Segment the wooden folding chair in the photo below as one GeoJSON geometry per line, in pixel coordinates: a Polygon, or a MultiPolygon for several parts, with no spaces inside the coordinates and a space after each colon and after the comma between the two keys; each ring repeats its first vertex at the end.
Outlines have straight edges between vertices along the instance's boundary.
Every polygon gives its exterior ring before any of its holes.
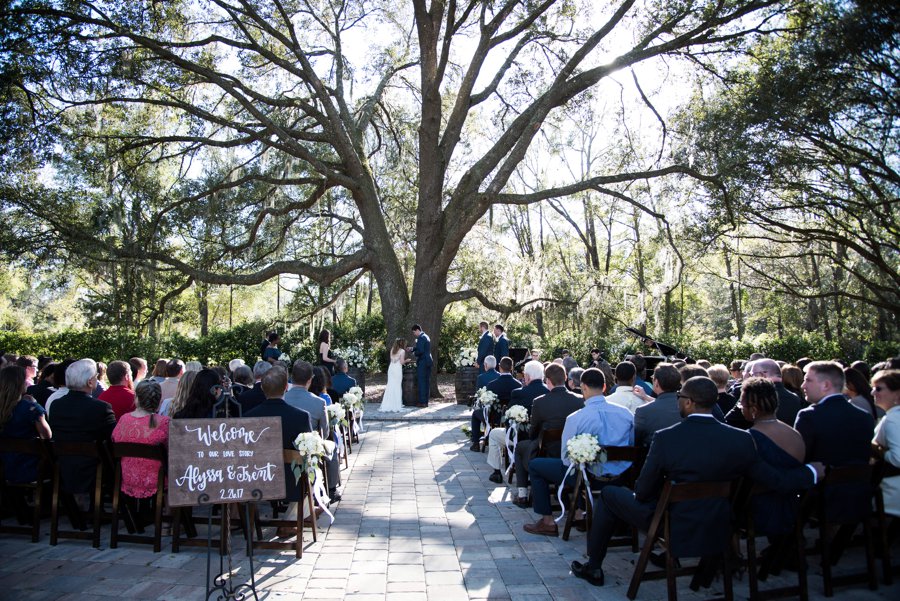
{"type": "Polygon", "coordinates": [[[40,539],[40,527],[44,487],[51,479],[51,468],[52,460],[47,442],[38,438],[25,439],[15,438],[0,438],[0,453],[12,453],[37,457],[37,477],[34,482],[24,483],[16,483],[8,482],[3,471],[3,462],[0,460],[0,484],[3,500],[11,499],[19,525],[0,525],[0,532],[14,534],[30,534],[33,543],[40,539]],[[30,513],[27,503],[29,493],[32,498],[33,507],[30,513]],[[29,520],[29,513],[31,525],[25,525],[29,520]]]}
{"type": "Polygon", "coordinates": [[[825,478],[820,482],[815,500],[815,514],[818,520],[819,540],[822,556],[822,566],[825,597],[831,597],[834,593],[834,586],[867,582],[870,590],[877,590],[878,586],[874,555],[871,512],[867,502],[865,507],[860,506],[860,516],[848,516],[830,520],[828,508],[827,492],[830,487],[846,485],[855,485],[867,487],[872,486],[873,466],[868,464],[860,465],[838,466],[828,466],[825,478]],[[867,569],[865,574],[853,574],[836,577],[832,576],[832,536],[831,531],[835,526],[847,528],[856,526],[861,521],[863,526],[867,569]]]}
{"type": "Polygon", "coordinates": [[[563,429],[544,429],[539,433],[536,444],[536,457],[545,457],[548,455],[547,450],[550,444],[561,442],[563,429]]]}
{"type": "MultiPolygon", "coordinates": [[[[692,589],[697,590],[697,570],[693,568],[675,568],[675,557],[671,551],[671,509],[673,504],[681,502],[720,498],[726,500],[730,500],[732,489],[732,481],[727,481],[674,483],[668,480],[664,486],[649,527],[646,538],[627,592],[628,599],[635,600],[642,580],[665,577],[667,581],[668,600],[673,601],[677,599],[676,576],[694,574],[694,579],[691,584],[692,589]],[[665,570],[646,572],[652,550],[661,537],[665,542],[665,552],[666,566],[665,570]]],[[[724,568],[724,594],[727,601],[733,600],[732,575],[730,565],[730,551],[726,546],[723,555],[725,563],[724,568]]],[[[710,524],[713,529],[722,525],[710,524]]]]}
{"type": "MultiPolygon", "coordinates": [[[[750,601],[759,601],[788,596],[796,596],[802,601],[806,601],[808,597],[807,572],[803,532],[803,518],[798,514],[795,521],[793,541],[786,535],[780,543],[773,546],[770,551],[776,559],[783,557],[786,551],[792,548],[797,554],[797,565],[798,581],[797,585],[759,591],[759,581],[764,581],[768,574],[768,566],[761,566],[756,551],[756,535],[753,517],[754,511],[754,500],[760,496],[772,492],[765,484],[749,483],[749,489],[745,497],[738,501],[739,505],[735,513],[743,519],[746,532],[747,566],[750,601]]],[[[802,493],[798,506],[804,506],[807,493],[802,493]]]]}
{"type": "MultiPolygon", "coordinates": [[[[633,489],[634,484],[646,458],[648,447],[627,446],[615,447],[604,447],[607,453],[607,461],[629,461],[632,465],[623,473],[620,485],[633,489]]],[[[593,512],[591,500],[587,498],[587,489],[583,481],[583,476],[579,470],[577,475],[562,535],[562,540],[568,540],[574,520],[575,512],[579,499],[583,499],[587,531],[590,532],[593,516],[593,512]]],[[[634,553],[639,551],[639,535],[636,527],[631,527],[631,535],[627,537],[618,537],[611,540],[609,546],[631,546],[634,553]]],[[[592,490],[593,496],[599,495],[600,488],[592,490]]]]}
{"type": "Polygon", "coordinates": [[[53,489],[51,505],[51,521],[50,544],[55,546],[60,538],[91,540],[93,548],[100,548],[100,533],[103,507],[102,500],[102,490],[104,467],[107,457],[103,441],[80,442],[64,441],[52,441],[51,448],[53,459],[53,489]],[[92,532],[84,532],[83,518],[71,492],[61,490],[61,468],[59,460],[63,457],[88,457],[96,460],[95,479],[92,499],[93,505],[92,532]],[[59,529],[59,509],[60,499],[65,505],[76,530],[67,531],[59,529]]]}
{"type": "Polygon", "coordinates": [[[891,585],[893,581],[893,570],[891,563],[888,538],[887,515],[885,511],[884,498],[881,487],[881,482],[884,478],[900,476],[900,469],[884,459],[883,455],[878,454],[876,460],[873,471],[873,491],[875,499],[875,513],[874,517],[879,534],[878,541],[882,558],[883,580],[886,585],[891,585]]]}
{"type": "Polygon", "coordinates": [[[112,444],[112,449],[115,468],[112,508],[113,515],[110,542],[110,548],[117,548],[118,540],[142,544],[152,544],[155,552],[161,552],[162,513],[164,505],[165,491],[165,482],[167,467],[167,455],[165,447],[158,445],[150,445],[120,442],[112,444]],[[120,509],[130,513],[129,500],[121,503],[123,494],[121,490],[122,478],[122,458],[140,458],[159,461],[159,467],[157,473],[157,489],[154,498],[154,532],[153,536],[142,535],[143,530],[137,518],[130,519],[138,533],[119,534],[118,529],[119,523],[120,509]]]}
{"type": "MultiPolygon", "coordinates": [[[[303,472],[299,478],[300,496],[296,520],[278,519],[274,517],[267,519],[261,518],[255,504],[251,506],[251,525],[259,530],[260,527],[283,527],[296,528],[296,538],[294,542],[284,541],[262,540],[261,535],[253,544],[253,548],[266,549],[294,549],[296,558],[302,558],[304,540],[303,535],[303,530],[305,522],[303,515],[303,504],[306,503],[310,513],[309,518],[309,524],[312,535],[313,542],[317,542],[317,521],[315,501],[307,473],[303,472]]],[[[283,453],[284,463],[289,466],[293,463],[302,464],[302,458],[298,450],[285,449],[283,453]]],[[[285,477],[294,477],[292,472],[288,470],[285,477]]]]}

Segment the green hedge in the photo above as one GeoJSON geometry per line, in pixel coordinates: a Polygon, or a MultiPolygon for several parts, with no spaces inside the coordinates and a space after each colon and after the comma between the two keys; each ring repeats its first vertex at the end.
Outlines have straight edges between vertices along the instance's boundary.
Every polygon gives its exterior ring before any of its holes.
{"type": "MultiPolygon", "coordinates": [[[[227,330],[214,331],[200,339],[177,334],[153,338],[132,336],[109,330],[87,330],[42,334],[0,331],[0,351],[36,355],[45,355],[60,359],[68,357],[90,357],[107,362],[139,355],[151,361],[158,357],[172,357],[221,364],[238,357],[251,364],[259,358],[259,345],[273,325],[260,321],[246,323],[227,330]]],[[[744,359],[756,351],[773,358],[792,362],[803,356],[820,359],[864,360],[872,364],[900,354],[900,341],[879,341],[869,342],[854,340],[829,341],[818,335],[806,334],[778,339],[763,335],[751,340],[675,340],[667,341],[692,357],[726,364],[736,358],[744,359]]],[[[610,362],[615,363],[626,355],[642,348],[636,339],[612,341],[593,340],[577,331],[565,332],[540,340],[532,329],[524,328],[508,332],[513,347],[542,348],[545,361],[557,356],[566,347],[582,365],[588,360],[590,348],[595,346],[604,350],[610,362]]],[[[376,316],[331,328],[337,348],[354,342],[367,349],[370,371],[384,371],[387,365],[387,354],[384,343],[385,327],[382,317],[376,316]]],[[[461,348],[477,346],[476,328],[460,316],[448,315],[444,321],[438,365],[440,371],[454,370],[453,358],[461,348]]],[[[281,348],[294,359],[315,360],[317,343],[304,326],[283,332],[281,348]]]]}

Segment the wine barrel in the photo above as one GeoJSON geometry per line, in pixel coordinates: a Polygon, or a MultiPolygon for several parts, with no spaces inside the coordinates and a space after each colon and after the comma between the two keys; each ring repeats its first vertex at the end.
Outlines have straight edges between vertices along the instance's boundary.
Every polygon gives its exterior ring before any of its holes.
{"type": "Polygon", "coordinates": [[[347,375],[355,380],[357,384],[363,391],[365,394],[365,378],[366,372],[353,365],[349,365],[347,375]]]}
{"type": "Polygon", "coordinates": [[[417,373],[415,369],[403,369],[402,388],[402,404],[405,406],[416,406],[418,399],[417,373]]]}
{"type": "Polygon", "coordinates": [[[478,368],[473,366],[465,366],[457,369],[455,383],[456,404],[469,404],[470,399],[476,393],[476,383],[479,372],[478,368]]]}

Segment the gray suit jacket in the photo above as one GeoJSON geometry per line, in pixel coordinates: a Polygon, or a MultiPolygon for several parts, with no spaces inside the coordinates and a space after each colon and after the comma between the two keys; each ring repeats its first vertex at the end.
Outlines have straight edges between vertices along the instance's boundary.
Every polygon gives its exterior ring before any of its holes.
{"type": "Polygon", "coordinates": [[[648,446],[655,432],[682,422],[682,417],[679,411],[677,393],[673,392],[661,393],[654,401],[636,408],[634,420],[635,430],[635,446],[648,446]]]}
{"type": "Polygon", "coordinates": [[[327,421],[325,417],[325,400],[313,394],[301,386],[294,386],[284,394],[284,401],[289,405],[305,411],[309,414],[310,422],[312,431],[317,431],[321,433],[327,429],[327,421]]]}

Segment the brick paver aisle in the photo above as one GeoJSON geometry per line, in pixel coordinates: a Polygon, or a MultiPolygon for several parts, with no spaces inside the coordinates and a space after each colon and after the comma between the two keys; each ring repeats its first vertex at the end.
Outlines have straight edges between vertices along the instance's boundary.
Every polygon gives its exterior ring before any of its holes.
{"type": "MultiPolygon", "coordinates": [[[[614,549],[606,561],[607,586],[595,588],[569,574],[569,562],[583,558],[585,535],[574,531],[570,541],[525,534],[521,524],[535,519],[532,513],[511,504],[506,486],[491,484],[484,454],[470,452],[459,428],[464,409],[447,408],[392,417],[393,421],[366,420],[366,431],[350,458],[350,468],[343,472],[344,496],[336,511],[336,523],[305,548],[303,559],[296,560],[292,553],[256,553],[256,578],[261,600],[328,599],[410,601],[509,599],[514,601],[624,599],[636,556],[628,549],[614,549]]],[[[157,599],[162,600],[204,599],[206,551],[187,548],[177,555],[169,553],[169,539],[164,539],[164,552],[156,555],[146,546],[123,544],[117,549],[108,549],[109,529],[104,528],[101,549],[95,550],[85,541],[61,541],[57,547],[49,547],[47,526],[39,543],[33,544],[23,537],[0,537],[0,599],[27,600],[157,599]]],[[[900,597],[900,584],[873,593],[861,587],[852,589],[853,599],[891,599],[900,597]]],[[[639,599],[665,599],[665,581],[642,583],[639,599]]],[[[687,579],[679,580],[680,599],[706,598],[722,591],[719,583],[697,595],[687,589],[687,579]]],[[[820,570],[810,565],[811,598],[822,598],[820,570]]],[[[239,581],[248,578],[248,564],[241,550],[233,556],[239,581]]],[[[789,571],[766,586],[792,583],[796,576],[789,571]]],[[[747,598],[746,579],[736,582],[736,598],[747,598]]],[[[853,552],[853,568],[859,567],[860,552],[853,552]]]]}

